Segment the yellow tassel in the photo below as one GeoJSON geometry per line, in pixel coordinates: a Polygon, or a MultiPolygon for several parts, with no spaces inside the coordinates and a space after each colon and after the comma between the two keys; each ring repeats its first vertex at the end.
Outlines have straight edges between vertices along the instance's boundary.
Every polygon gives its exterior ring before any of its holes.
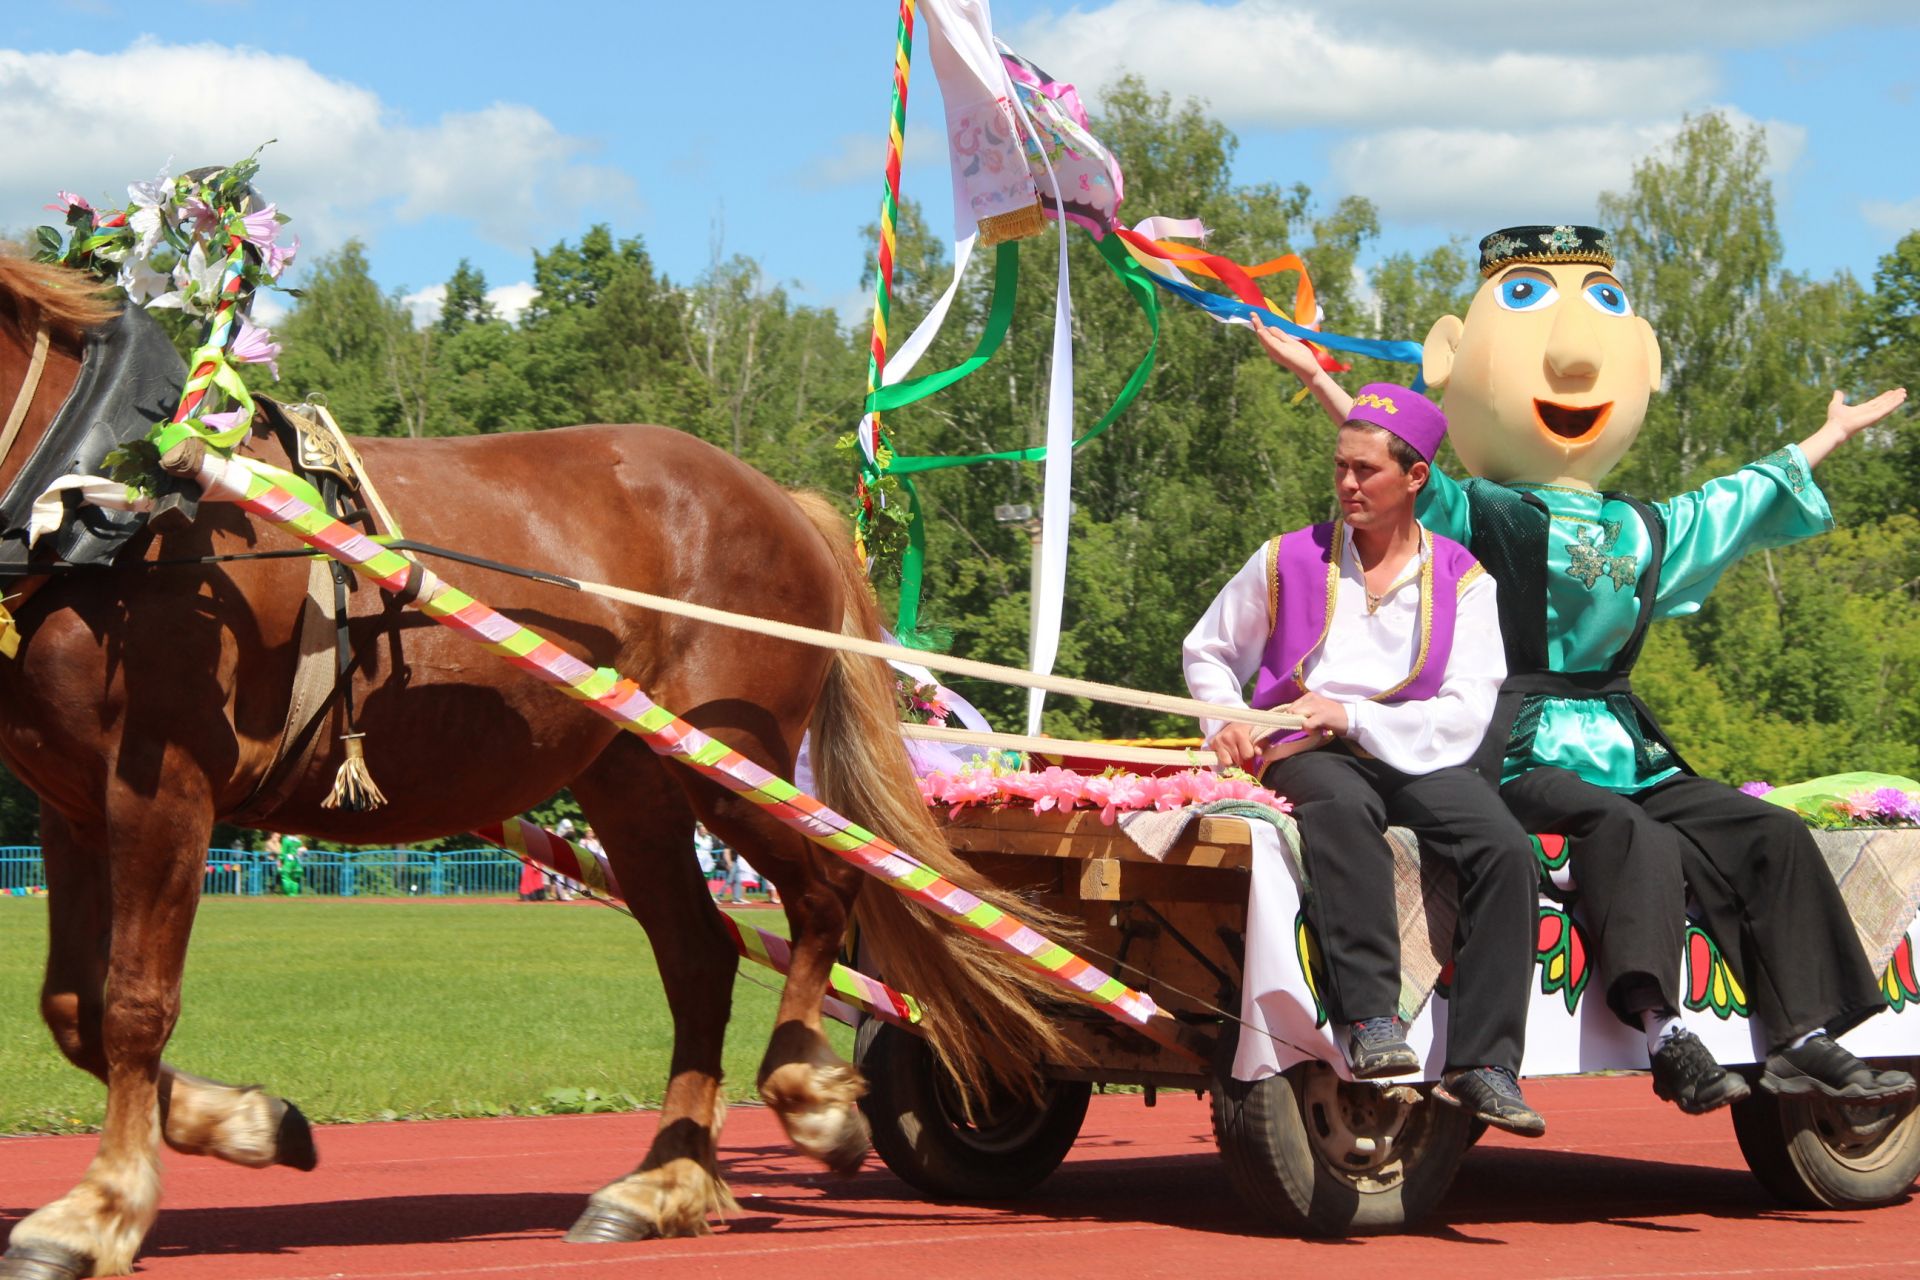
{"type": "Polygon", "coordinates": [[[20,644],[21,635],[10,612],[0,603],[0,654],[9,659],[15,658],[20,644]]]}
{"type": "Polygon", "coordinates": [[[990,216],[979,221],[978,226],[980,241],[983,247],[1034,236],[1046,231],[1046,221],[1041,205],[1037,203],[1022,208],[990,216]]]}
{"type": "Polygon", "coordinates": [[[332,790],[322,803],[322,807],[350,812],[368,812],[387,803],[386,798],[374,782],[366,763],[362,744],[363,734],[355,733],[343,735],[346,745],[346,758],[339,770],[332,790]]]}

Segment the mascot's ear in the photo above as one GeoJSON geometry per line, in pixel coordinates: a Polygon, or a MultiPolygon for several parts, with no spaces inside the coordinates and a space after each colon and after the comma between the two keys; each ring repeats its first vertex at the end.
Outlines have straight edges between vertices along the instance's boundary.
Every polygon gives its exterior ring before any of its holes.
{"type": "Polygon", "coordinates": [[[1649,322],[1644,317],[1634,316],[1644,346],[1649,375],[1649,391],[1656,394],[1660,391],[1663,373],[1661,355],[1657,336],[1649,322]]]}
{"type": "Polygon", "coordinates": [[[1423,345],[1422,375],[1426,383],[1434,389],[1444,388],[1452,371],[1455,355],[1464,331],[1464,322],[1458,317],[1445,314],[1434,323],[1423,345]]]}

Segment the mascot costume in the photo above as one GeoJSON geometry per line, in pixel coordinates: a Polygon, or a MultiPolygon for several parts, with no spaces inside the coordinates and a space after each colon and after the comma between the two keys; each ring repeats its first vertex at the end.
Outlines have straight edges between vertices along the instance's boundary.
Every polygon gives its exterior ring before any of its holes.
{"type": "MultiPolygon", "coordinates": [[[[1600,985],[1616,1014],[1647,1034],[1656,1092],[1691,1114],[1712,1110],[1748,1095],[1746,1080],[1719,1065],[1677,1016],[1688,891],[1746,991],[1769,1042],[1761,1088],[1875,1102],[1915,1091],[1905,1072],[1873,1071],[1832,1039],[1885,1006],[1840,896],[1807,827],[1795,813],[1694,774],[1630,684],[1631,671],[1651,621],[1694,613],[1725,571],[1746,553],[1810,538],[1832,527],[1831,510],[1811,471],[1835,447],[1899,407],[1904,389],[1852,406],[1836,392],[1825,423],[1809,437],[1690,492],[1656,503],[1599,487],[1634,442],[1662,373],[1658,340],[1616,277],[1609,237],[1592,227],[1510,227],[1481,241],[1481,284],[1464,318],[1442,316],[1424,341],[1424,379],[1443,394],[1452,443],[1472,478],[1456,482],[1435,468],[1418,515],[1426,528],[1467,545],[1495,580],[1509,674],[1477,762],[1525,827],[1568,837],[1585,920],[1597,940],[1600,985]]],[[[1255,324],[1269,355],[1305,382],[1329,414],[1343,421],[1351,402],[1302,343],[1255,324]]]]}

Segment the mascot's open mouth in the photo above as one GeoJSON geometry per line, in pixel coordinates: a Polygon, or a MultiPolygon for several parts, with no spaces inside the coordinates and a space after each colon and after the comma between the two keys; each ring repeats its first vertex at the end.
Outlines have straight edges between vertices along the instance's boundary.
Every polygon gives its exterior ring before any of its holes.
{"type": "Polygon", "coordinates": [[[1610,415],[1612,401],[1593,406],[1577,407],[1536,399],[1534,403],[1537,418],[1544,429],[1557,440],[1568,443],[1583,443],[1598,435],[1610,415]]]}

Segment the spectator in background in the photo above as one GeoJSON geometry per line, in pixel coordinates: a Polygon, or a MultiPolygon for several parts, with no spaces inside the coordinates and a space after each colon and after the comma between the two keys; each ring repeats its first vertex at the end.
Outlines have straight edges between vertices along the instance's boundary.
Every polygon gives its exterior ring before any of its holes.
{"type": "Polygon", "coordinates": [[[720,900],[738,904],[744,903],[744,893],[742,877],[745,866],[744,859],[730,847],[722,845],[720,851],[725,874],[722,894],[720,900]]]}
{"type": "Polygon", "coordinates": [[[304,875],[303,854],[308,850],[296,835],[289,833],[277,836],[278,867],[280,891],[288,897],[300,896],[304,875]]]}

